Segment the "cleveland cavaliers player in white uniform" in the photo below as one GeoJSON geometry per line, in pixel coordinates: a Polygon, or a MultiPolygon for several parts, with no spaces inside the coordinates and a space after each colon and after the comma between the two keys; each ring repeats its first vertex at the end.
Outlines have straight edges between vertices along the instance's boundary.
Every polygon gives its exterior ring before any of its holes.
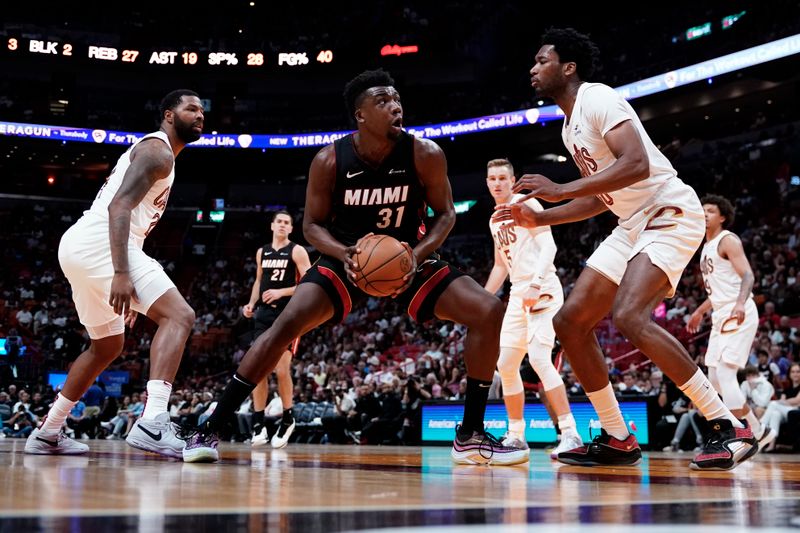
{"type": "Polygon", "coordinates": [[[763,443],[766,436],[758,419],[748,406],[737,379],[737,371],[746,366],[750,352],[758,327],[759,317],[752,293],[754,276],[740,240],[737,235],[728,230],[733,224],[735,211],[730,201],[719,195],[708,195],[702,199],[706,223],[706,243],[702,249],[700,266],[708,298],[693,312],[686,328],[692,333],[698,333],[704,314],[712,310],[712,330],[704,361],[708,368],[710,381],[721,395],[726,405],[736,416],[747,420],[756,438],[763,443]]]}
{"type": "Polygon", "coordinates": [[[91,345],[74,363],[61,390],[42,425],[30,434],[24,452],[34,454],[79,454],[88,452],[88,446],[68,438],[61,430],[65,418],[75,404],[100,374],[123,350],[125,323],[132,325],[137,313],[143,313],[159,325],[151,345],[150,379],[147,384],[147,401],[142,417],[133,425],[126,440],[131,446],[181,459],[185,442],[180,439],[167,411],[171,387],[196,315],[158,263],[142,251],[143,242],[165,212],[174,177],[174,160],[187,144],[201,138],[205,112],[197,94],[187,90],[177,90],[168,94],[160,104],[160,130],[147,135],[132,145],[120,158],[89,209],[62,237],[58,254],[60,265],[70,283],[79,318],[91,338],[91,345]]]}
{"type": "MultiPolygon", "coordinates": [[[[508,432],[503,441],[504,445],[529,450],[525,437],[524,392],[520,371],[520,365],[527,351],[532,367],[540,378],[542,389],[558,420],[558,426],[562,433],[562,441],[550,454],[555,459],[558,453],[576,448],[582,445],[568,401],[565,386],[551,356],[555,341],[552,319],[563,303],[563,290],[553,263],[557,249],[549,226],[541,226],[531,229],[517,227],[507,222],[490,221],[490,229],[494,242],[494,264],[485,286],[494,295],[510,275],[511,291],[502,326],[500,338],[500,354],[497,365],[503,387],[503,397],[509,419],[508,432]]],[[[522,195],[513,195],[511,188],[515,181],[513,166],[507,159],[495,159],[487,163],[487,186],[497,205],[522,199],[522,195]]],[[[524,202],[537,212],[542,210],[541,204],[533,197],[524,202]]]]}
{"type": "Polygon", "coordinates": [[[691,463],[693,469],[731,469],[757,451],[757,443],[746,423],[737,419],[727,408],[680,342],[651,319],[653,309],[665,298],[673,295],[683,270],[702,241],[705,227],[702,207],[694,191],[678,178],[674,169],[649,138],[633,108],[609,86],[582,81],[592,75],[599,53],[596,46],[588,37],[572,29],[551,29],[545,34],[530,73],[533,86],[538,96],[552,98],[565,115],[561,136],[580,171],[582,178],[560,185],[541,175],[524,175],[513,191],[530,190],[528,197],[536,197],[549,202],[572,201],[538,213],[521,202],[498,208],[498,220],[511,220],[524,227],[561,224],[587,219],[610,209],[619,219],[619,225],[593,253],[561,310],[554,318],[555,331],[601,422],[602,432],[591,444],[558,454],[558,460],[569,464],[592,465],[631,465],[640,463],[642,451],[623,418],[609,381],[604,357],[594,333],[594,326],[611,311],[615,326],[673,380],[710,422],[711,433],[704,447],[691,463]]]}

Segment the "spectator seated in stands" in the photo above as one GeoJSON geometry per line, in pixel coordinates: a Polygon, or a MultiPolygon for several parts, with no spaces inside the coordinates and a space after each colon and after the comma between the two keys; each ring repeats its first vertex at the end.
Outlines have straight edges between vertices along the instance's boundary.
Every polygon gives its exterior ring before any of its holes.
{"type": "Polygon", "coordinates": [[[624,373],[622,377],[623,379],[622,383],[619,383],[618,386],[619,392],[623,395],[637,395],[642,394],[642,390],[637,384],[637,375],[633,372],[629,371],[624,373]]]}
{"type": "MultiPolygon", "coordinates": [[[[779,400],[770,401],[765,412],[761,418],[761,423],[770,428],[770,432],[761,444],[767,452],[774,450],[776,446],[777,439],[780,435],[784,423],[788,421],[788,415],[793,411],[797,411],[800,406],[800,364],[794,363],[790,369],[789,376],[791,385],[783,391],[779,400]]],[[[797,432],[799,428],[795,427],[793,431],[797,432]]],[[[797,442],[796,435],[794,441],[797,442]]]]}
{"type": "Polygon", "coordinates": [[[28,411],[24,405],[19,404],[16,412],[12,415],[10,419],[4,422],[3,433],[6,437],[19,438],[27,438],[33,429],[33,415],[28,411]]]}
{"type": "Polygon", "coordinates": [[[761,417],[764,413],[774,394],[775,390],[772,384],[764,378],[756,367],[748,366],[745,370],[745,379],[740,385],[741,390],[745,398],[748,405],[757,417],[761,417]]]}

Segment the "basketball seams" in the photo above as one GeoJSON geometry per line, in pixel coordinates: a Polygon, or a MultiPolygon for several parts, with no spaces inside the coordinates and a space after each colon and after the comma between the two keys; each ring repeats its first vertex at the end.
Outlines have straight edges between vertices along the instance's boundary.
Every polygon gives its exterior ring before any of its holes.
{"type": "Polygon", "coordinates": [[[381,236],[381,239],[372,247],[366,260],[363,265],[359,265],[359,270],[361,273],[361,277],[366,277],[383,267],[397,258],[397,257],[406,253],[405,248],[401,245],[400,249],[396,255],[390,258],[385,260],[380,264],[369,270],[365,270],[369,264],[372,256],[375,250],[384,239],[390,238],[387,236],[381,236]]]}
{"type": "MultiPolygon", "coordinates": [[[[366,286],[376,295],[381,295],[378,297],[383,297],[388,296],[393,293],[391,292],[385,292],[381,290],[380,290],[371,283],[369,281],[365,281],[366,286]]],[[[373,295],[374,294],[368,293],[369,294],[373,295]]]]}
{"type": "Polygon", "coordinates": [[[388,296],[394,293],[394,287],[388,291],[379,286],[379,284],[390,283],[398,281],[403,279],[407,273],[404,273],[395,278],[390,278],[374,279],[373,276],[385,267],[390,265],[397,258],[407,254],[407,251],[404,249],[379,266],[372,270],[367,274],[370,278],[369,280],[365,279],[364,282],[366,286],[370,288],[371,292],[384,296],[388,296]]]}
{"type": "MultiPolygon", "coordinates": [[[[374,244],[370,250],[368,255],[363,265],[359,265],[359,267],[363,272],[363,267],[369,263],[373,254],[383,240],[384,240],[389,236],[380,236],[374,235],[368,239],[370,240],[376,237],[379,237],[378,241],[374,244]]],[[[366,274],[363,275],[366,276],[366,274]]]]}
{"type": "Polygon", "coordinates": [[[403,274],[395,278],[388,278],[374,279],[373,276],[382,269],[387,266],[398,258],[408,253],[404,250],[399,252],[394,256],[389,259],[379,266],[369,271],[366,275],[370,277],[369,283],[389,281],[392,281],[403,278],[407,273],[403,273],[403,274]]]}
{"type": "Polygon", "coordinates": [[[393,278],[381,279],[372,279],[372,277],[382,269],[391,265],[401,257],[408,254],[407,249],[395,239],[388,235],[373,235],[367,239],[367,243],[361,243],[364,248],[371,245],[371,247],[366,254],[362,254],[366,256],[363,262],[359,260],[359,276],[356,280],[356,284],[362,291],[382,297],[391,295],[395,289],[386,290],[383,286],[390,284],[394,285],[404,277],[408,273],[403,273],[399,276],[393,278]],[[375,250],[387,239],[389,239],[389,245],[394,247],[397,252],[392,256],[383,259],[380,264],[371,265],[374,256],[375,258],[375,250]],[[375,241],[374,244],[369,241],[375,241]]]}

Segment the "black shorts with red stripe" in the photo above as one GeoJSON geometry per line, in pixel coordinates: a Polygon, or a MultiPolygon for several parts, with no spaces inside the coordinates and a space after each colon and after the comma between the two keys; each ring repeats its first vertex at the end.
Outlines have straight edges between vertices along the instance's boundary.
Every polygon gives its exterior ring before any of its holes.
{"type": "MultiPolygon", "coordinates": [[[[418,322],[424,322],[433,318],[435,305],[438,299],[451,282],[465,274],[448,263],[433,256],[420,264],[411,286],[397,298],[397,302],[406,309],[410,317],[418,322]]],[[[315,283],[323,288],[334,306],[334,315],[330,322],[339,323],[345,319],[353,307],[366,299],[369,296],[347,280],[343,262],[323,254],[312,266],[299,283],[315,283]]]]}
{"type": "MultiPolygon", "coordinates": [[[[260,304],[256,309],[253,316],[254,320],[254,330],[253,339],[257,338],[268,329],[271,327],[285,306],[272,306],[268,304],[260,304]]],[[[296,354],[300,339],[298,337],[291,342],[287,348],[294,356],[296,354]]]]}

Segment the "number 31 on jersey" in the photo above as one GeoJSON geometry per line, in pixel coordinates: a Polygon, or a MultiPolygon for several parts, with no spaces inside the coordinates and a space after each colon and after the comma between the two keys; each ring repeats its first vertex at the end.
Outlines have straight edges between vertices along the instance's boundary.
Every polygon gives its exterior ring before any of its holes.
{"type": "Polygon", "coordinates": [[[378,214],[381,218],[376,224],[377,228],[384,229],[389,227],[400,228],[404,212],[405,206],[400,206],[396,208],[384,208],[380,210],[378,214]]]}

